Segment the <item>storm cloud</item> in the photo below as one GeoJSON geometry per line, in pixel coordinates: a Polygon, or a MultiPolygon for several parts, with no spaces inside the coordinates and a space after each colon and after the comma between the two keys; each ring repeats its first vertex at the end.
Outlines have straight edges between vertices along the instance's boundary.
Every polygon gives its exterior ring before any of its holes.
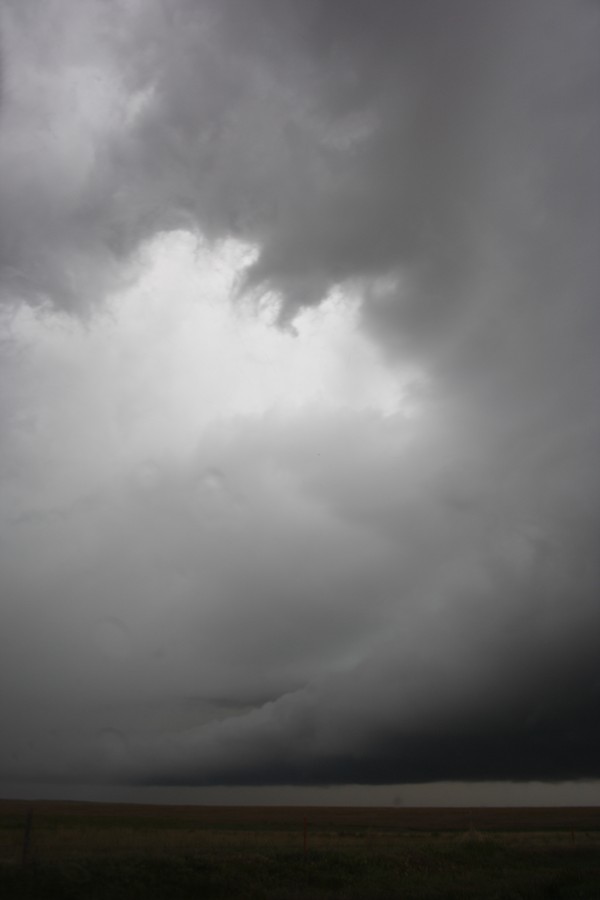
{"type": "Polygon", "coordinates": [[[557,781],[600,777],[600,514],[599,317],[600,7],[589,0],[377,2],[316,0],[143,0],[4,0],[1,17],[0,196],[0,558],[1,779],[146,784],[389,784],[446,781],[557,781]]]}

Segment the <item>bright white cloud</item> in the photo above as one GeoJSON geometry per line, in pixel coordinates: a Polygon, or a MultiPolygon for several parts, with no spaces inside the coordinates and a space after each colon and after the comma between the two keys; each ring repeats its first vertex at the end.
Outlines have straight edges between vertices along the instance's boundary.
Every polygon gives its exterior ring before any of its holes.
{"type": "Polygon", "coordinates": [[[20,394],[18,439],[22,454],[32,442],[56,470],[67,467],[71,486],[75,469],[91,469],[89,477],[108,475],[116,467],[159,457],[184,458],[194,453],[206,430],[219,422],[275,412],[291,416],[297,413],[371,410],[382,415],[401,413],[418,376],[388,363],[357,327],[357,300],[336,291],[321,307],[300,313],[286,332],[275,322],[276,300],[243,300],[234,296],[243,270],[254,255],[251,248],[232,241],[214,248],[206,247],[189,233],[178,232],[153,239],[142,251],[133,282],[85,322],[48,309],[35,310],[23,305],[4,320],[15,353],[18,378],[11,380],[20,394]]]}

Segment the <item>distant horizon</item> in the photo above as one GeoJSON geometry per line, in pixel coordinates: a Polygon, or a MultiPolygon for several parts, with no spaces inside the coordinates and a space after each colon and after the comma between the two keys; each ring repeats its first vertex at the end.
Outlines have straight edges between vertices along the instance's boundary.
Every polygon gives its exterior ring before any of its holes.
{"type": "Polygon", "coordinates": [[[529,808],[600,807],[600,780],[590,782],[568,783],[557,785],[531,784],[527,785],[476,783],[467,787],[459,784],[407,786],[339,786],[327,788],[287,787],[252,788],[220,787],[198,788],[98,786],[84,785],[13,785],[9,787],[0,783],[0,799],[10,801],[113,803],[138,805],[191,806],[307,807],[406,808],[529,808]]]}

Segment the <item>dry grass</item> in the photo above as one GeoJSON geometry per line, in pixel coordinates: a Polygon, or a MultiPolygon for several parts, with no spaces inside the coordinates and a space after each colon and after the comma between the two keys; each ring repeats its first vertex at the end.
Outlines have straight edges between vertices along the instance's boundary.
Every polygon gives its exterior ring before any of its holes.
{"type": "Polygon", "coordinates": [[[473,898],[536,900],[545,897],[586,900],[600,897],[600,809],[407,809],[171,807],[41,803],[28,804],[0,802],[0,896],[5,900],[15,897],[165,897],[243,897],[268,898],[358,897],[473,898]],[[22,865],[24,829],[28,809],[34,810],[27,865],[22,865]],[[308,820],[308,854],[303,853],[303,823],[308,820]]]}

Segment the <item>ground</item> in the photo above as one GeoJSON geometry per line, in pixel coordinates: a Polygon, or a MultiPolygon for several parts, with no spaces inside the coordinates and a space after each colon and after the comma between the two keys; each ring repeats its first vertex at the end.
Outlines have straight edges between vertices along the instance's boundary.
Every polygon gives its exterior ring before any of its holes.
{"type": "Polygon", "coordinates": [[[322,900],[326,898],[446,900],[528,900],[555,898],[566,900],[597,900],[600,896],[600,808],[521,809],[383,809],[256,807],[168,807],[97,804],[0,801],[0,898],[112,899],[177,900],[181,898],[231,898],[237,900],[322,900]]]}

